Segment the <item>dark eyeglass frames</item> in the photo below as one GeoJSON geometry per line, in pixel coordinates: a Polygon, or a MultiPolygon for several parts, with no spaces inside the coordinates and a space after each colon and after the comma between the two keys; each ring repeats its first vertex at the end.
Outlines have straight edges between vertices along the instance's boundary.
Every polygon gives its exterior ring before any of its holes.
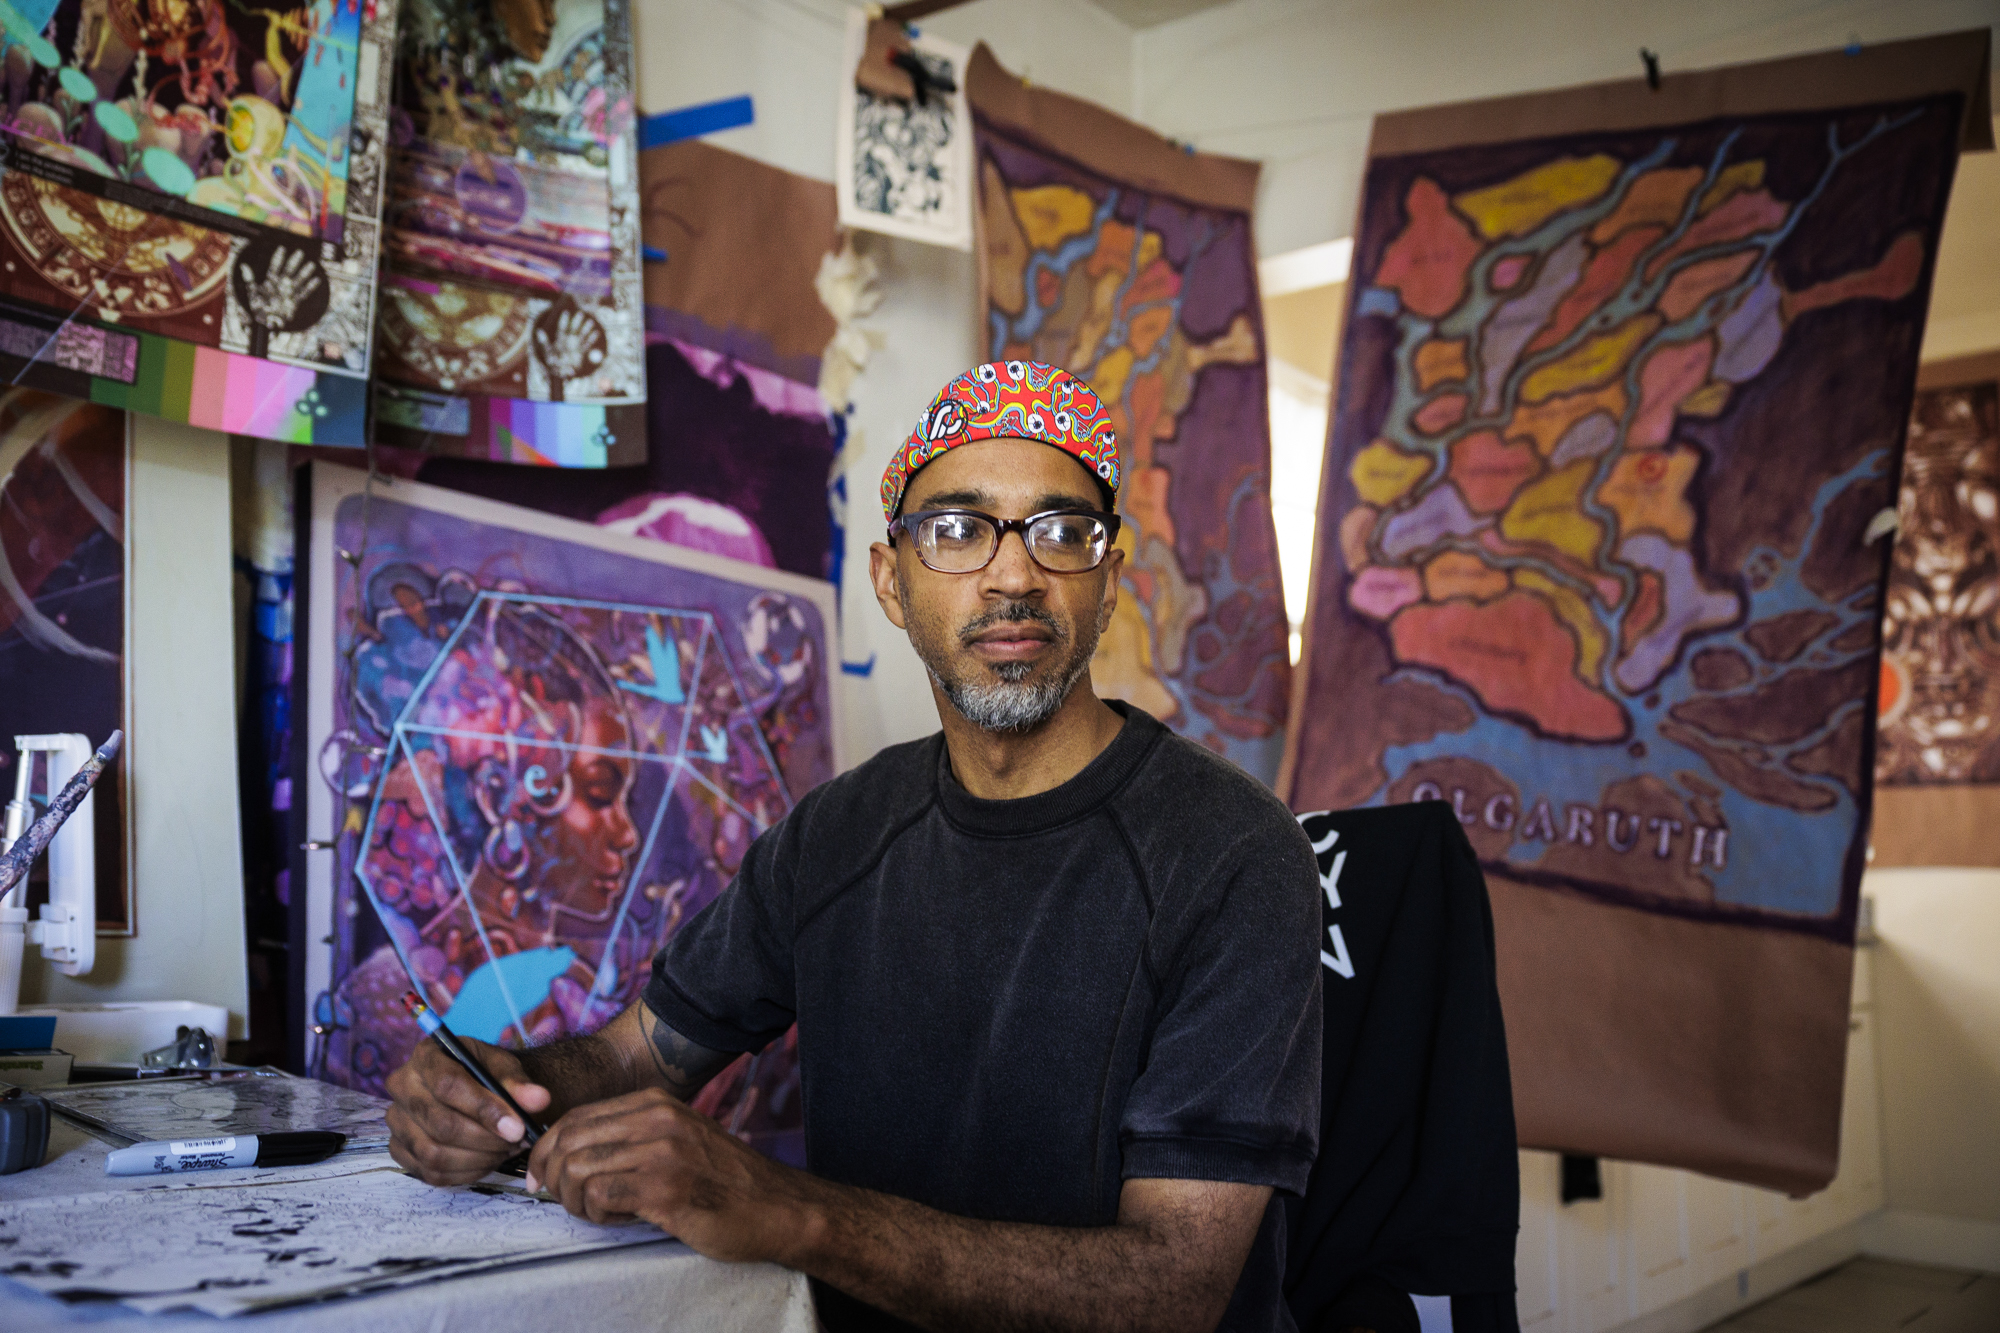
{"type": "Polygon", "coordinates": [[[997,554],[1002,538],[1009,532],[1019,532],[1029,556],[1046,571],[1063,574],[1087,572],[1101,565],[1120,529],[1121,520],[1114,514],[1078,509],[1048,511],[1017,520],[1004,520],[973,509],[949,508],[905,513],[890,523],[888,533],[891,546],[899,534],[909,534],[920,561],[933,571],[952,574],[969,573],[984,569],[997,554]]]}

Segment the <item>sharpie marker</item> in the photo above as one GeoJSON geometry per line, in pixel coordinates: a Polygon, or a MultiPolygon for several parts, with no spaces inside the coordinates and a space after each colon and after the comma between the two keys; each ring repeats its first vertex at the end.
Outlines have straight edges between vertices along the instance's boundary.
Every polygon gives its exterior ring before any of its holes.
{"type": "Polygon", "coordinates": [[[317,1163],[340,1152],[348,1137],[337,1132],[307,1131],[141,1143],[113,1151],[107,1156],[106,1169],[109,1175],[121,1176],[213,1170],[256,1166],[269,1168],[317,1163]]]}

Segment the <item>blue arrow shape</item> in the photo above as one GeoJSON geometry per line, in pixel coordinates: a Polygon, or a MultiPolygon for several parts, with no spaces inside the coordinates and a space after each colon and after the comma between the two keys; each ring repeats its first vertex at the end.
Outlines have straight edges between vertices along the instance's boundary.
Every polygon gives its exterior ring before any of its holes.
{"type": "Polygon", "coordinates": [[[620,680],[620,686],[628,691],[669,704],[685,703],[685,694],[680,682],[680,662],[677,641],[671,638],[663,638],[655,627],[649,624],[646,630],[645,642],[654,684],[642,685],[620,680]]]}
{"type": "Polygon", "coordinates": [[[728,747],[726,730],[721,727],[711,727],[705,724],[700,727],[700,733],[703,746],[703,757],[713,763],[722,764],[728,761],[728,747]]]}

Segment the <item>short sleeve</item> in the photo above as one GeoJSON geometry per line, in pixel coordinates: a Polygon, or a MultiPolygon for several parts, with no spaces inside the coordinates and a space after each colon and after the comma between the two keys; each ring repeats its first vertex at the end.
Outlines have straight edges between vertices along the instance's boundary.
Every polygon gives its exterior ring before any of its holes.
{"type": "Polygon", "coordinates": [[[760,1050],[794,1023],[796,1008],[793,963],[793,871],[798,864],[796,848],[806,806],[801,806],[754,841],[733,881],[671,936],[656,956],[643,1001],[661,1021],[691,1040],[715,1050],[734,1052],[760,1050]]]}
{"type": "Polygon", "coordinates": [[[1310,846],[1289,818],[1262,844],[1239,857],[1212,910],[1195,916],[1160,987],[1159,1012],[1143,1071],[1134,1083],[1121,1124],[1122,1177],[1222,1180],[1265,1185],[1302,1195],[1318,1145],[1323,1004],[1318,949],[1317,877],[1310,846]]]}

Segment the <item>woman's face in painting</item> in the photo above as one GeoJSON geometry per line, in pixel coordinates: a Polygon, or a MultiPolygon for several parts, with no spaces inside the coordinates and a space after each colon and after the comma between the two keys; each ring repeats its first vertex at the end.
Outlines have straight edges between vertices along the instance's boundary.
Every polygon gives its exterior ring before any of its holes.
{"type": "Polygon", "coordinates": [[[532,890],[544,903],[595,916],[615,902],[629,871],[628,858],[639,842],[627,803],[635,765],[629,755],[605,755],[591,750],[630,750],[629,730],[615,702],[595,695],[585,703],[579,750],[571,755],[567,773],[572,796],[559,812],[541,818],[534,838],[536,854],[532,890]]]}

